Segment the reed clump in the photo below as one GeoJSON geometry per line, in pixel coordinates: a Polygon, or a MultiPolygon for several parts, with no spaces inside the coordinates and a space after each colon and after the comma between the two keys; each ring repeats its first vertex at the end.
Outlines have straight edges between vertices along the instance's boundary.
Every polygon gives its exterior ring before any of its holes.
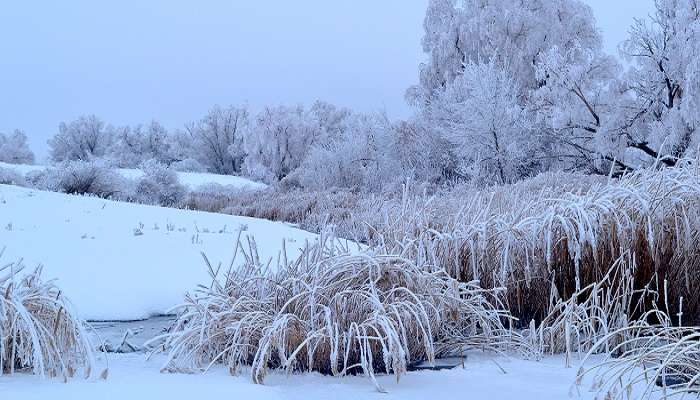
{"type": "Polygon", "coordinates": [[[82,322],[73,311],[69,302],[53,282],[41,280],[41,267],[31,271],[25,271],[21,263],[11,263],[0,268],[0,375],[27,371],[42,377],[59,377],[66,380],[82,370],[87,378],[95,369],[95,360],[92,347],[82,322]]]}
{"type": "Polygon", "coordinates": [[[170,333],[156,339],[154,343],[162,341],[158,349],[168,351],[165,371],[186,372],[205,370],[216,362],[226,365],[233,374],[248,367],[254,382],[261,384],[269,370],[315,371],[336,376],[363,374],[374,380],[376,371],[402,376],[412,362],[433,361],[437,355],[455,348],[499,349],[511,345],[510,332],[504,324],[509,317],[499,303],[500,289],[482,289],[477,283],[459,282],[440,270],[430,271],[399,254],[384,254],[369,250],[354,252],[334,249],[325,242],[305,247],[300,257],[290,262],[282,260],[277,268],[265,269],[248,253],[242,267],[233,267],[223,274],[210,267],[213,278],[211,285],[201,287],[178,308],[179,316],[170,333]]]}

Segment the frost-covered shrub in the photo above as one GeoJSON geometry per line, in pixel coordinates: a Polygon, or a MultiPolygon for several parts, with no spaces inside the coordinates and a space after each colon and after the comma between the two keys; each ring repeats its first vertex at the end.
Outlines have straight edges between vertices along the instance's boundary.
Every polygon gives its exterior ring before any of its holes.
{"type": "Polygon", "coordinates": [[[452,150],[459,164],[457,172],[468,180],[484,184],[501,183],[511,183],[538,172],[537,164],[533,162],[533,154],[538,154],[540,143],[532,131],[532,122],[524,107],[518,100],[519,89],[514,79],[504,71],[498,68],[493,60],[487,63],[474,63],[466,64],[461,75],[453,81],[451,85],[438,93],[424,111],[424,116],[439,134],[452,145],[452,150]]]}
{"type": "Polygon", "coordinates": [[[0,168],[0,184],[24,186],[28,183],[23,176],[14,170],[7,168],[0,168]]]}
{"type": "Polygon", "coordinates": [[[155,204],[167,207],[171,207],[179,205],[185,197],[187,189],[180,183],[176,172],[164,165],[154,160],[150,160],[141,165],[144,175],[137,180],[135,188],[135,197],[136,201],[148,204],[155,204]]]}
{"type": "Polygon", "coordinates": [[[114,170],[99,162],[87,161],[69,161],[60,164],[54,168],[50,168],[28,175],[28,180],[38,189],[54,191],[70,194],[87,195],[92,195],[103,198],[126,200],[132,197],[132,183],[114,170]]]}
{"type": "MultiPolygon", "coordinates": [[[[24,273],[22,264],[10,264],[0,268],[0,336],[0,375],[27,371],[40,376],[72,378],[81,368],[88,377],[97,370],[93,349],[81,320],[77,317],[64,293],[50,281],[46,282],[41,279],[41,268],[29,273],[24,273]]],[[[101,376],[106,377],[106,370],[101,376]]]]}

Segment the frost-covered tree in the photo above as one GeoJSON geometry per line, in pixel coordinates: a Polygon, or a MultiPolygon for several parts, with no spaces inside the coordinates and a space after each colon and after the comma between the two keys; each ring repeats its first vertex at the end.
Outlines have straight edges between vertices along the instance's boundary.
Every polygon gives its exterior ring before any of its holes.
{"type": "Polygon", "coordinates": [[[399,180],[403,177],[402,172],[392,153],[393,146],[391,125],[387,117],[381,114],[363,114],[355,113],[345,115],[340,124],[336,125],[339,129],[334,131],[329,140],[319,141],[312,145],[308,155],[298,170],[299,183],[306,188],[322,189],[333,187],[349,188],[358,191],[377,191],[394,180],[399,180]]]}
{"type": "Polygon", "coordinates": [[[210,172],[227,175],[239,174],[245,157],[244,144],[244,137],[249,127],[249,114],[246,107],[232,107],[224,108],[216,105],[202,120],[186,125],[186,130],[191,139],[191,147],[190,151],[191,157],[207,168],[210,172]]]}
{"type": "Polygon", "coordinates": [[[536,67],[536,76],[541,85],[532,92],[531,102],[528,106],[539,123],[538,128],[544,142],[551,144],[553,150],[550,155],[557,159],[560,167],[603,173],[608,172],[612,161],[623,167],[623,161],[617,158],[613,148],[618,110],[627,98],[619,86],[618,78],[620,71],[619,63],[613,58],[603,53],[601,41],[594,47],[573,46],[565,50],[554,47],[540,55],[536,67]]]}
{"type": "Polygon", "coordinates": [[[625,152],[621,155],[633,166],[646,164],[658,158],[664,165],[674,166],[678,158],[696,154],[700,139],[698,134],[700,94],[700,4],[697,0],[655,0],[656,11],[649,22],[640,19],[632,26],[629,39],[622,45],[622,52],[634,65],[623,81],[633,98],[623,109],[617,134],[625,152]]]}
{"type": "Polygon", "coordinates": [[[448,141],[454,144],[454,152],[460,164],[459,172],[470,179],[490,183],[504,183],[514,181],[533,172],[532,149],[532,128],[530,119],[525,109],[518,101],[519,86],[508,71],[501,68],[493,60],[486,63],[467,63],[461,73],[445,90],[438,90],[425,111],[425,116],[448,141]]]}
{"type": "Polygon", "coordinates": [[[59,133],[49,140],[50,156],[54,162],[71,161],[87,161],[105,156],[112,142],[113,134],[113,129],[107,127],[103,121],[93,115],[83,116],[74,121],[68,122],[62,122],[59,126],[59,133]]]}
{"type": "Polygon", "coordinates": [[[564,52],[575,46],[586,48],[597,47],[600,41],[600,34],[596,28],[591,8],[578,0],[430,0],[424,22],[425,34],[422,42],[424,51],[429,55],[428,61],[421,66],[419,85],[408,90],[408,99],[419,105],[429,103],[435,95],[444,89],[463,73],[467,64],[489,59],[510,72],[523,95],[540,84],[535,73],[538,57],[556,46],[564,52]]]}
{"type": "Polygon", "coordinates": [[[151,123],[145,126],[139,125],[133,128],[128,127],[117,129],[114,135],[113,145],[110,147],[109,156],[114,161],[117,166],[124,168],[137,168],[143,163],[149,160],[154,160],[160,163],[171,163],[171,157],[170,142],[167,130],[156,121],[152,121],[151,123]]]}
{"type": "Polygon", "coordinates": [[[268,107],[258,114],[255,125],[246,138],[246,147],[248,154],[246,160],[246,170],[251,176],[271,181],[280,181],[298,168],[306,158],[312,146],[330,142],[330,127],[342,129],[339,124],[330,123],[334,118],[319,118],[333,115],[326,106],[320,107],[322,103],[318,103],[308,111],[301,106],[293,107],[282,106],[274,107],[268,107]]]}
{"type": "Polygon", "coordinates": [[[352,124],[351,119],[353,113],[348,109],[336,106],[327,102],[319,100],[313,103],[308,112],[308,118],[311,118],[320,131],[321,135],[325,137],[324,142],[330,143],[337,139],[341,138],[345,134],[352,124]]]}
{"type": "Polygon", "coordinates": [[[419,182],[442,183],[459,179],[459,162],[455,151],[455,147],[447,138],[435,133],[436,129],[429,120],[419,115],[408,120],[395,122],[391,129],[391,146],[389,150],[389,156],[396,160],[399,169],[405,173],[403,177],[413,179],[419,182]]]}
{"type": "Polygon", "coordinates": [[[409,89],[407,96],[433,128],[454,143],[460,128],[464,139],[471,143],[471,155],[463,144],[453,151],[461,166],[461,170],[451,172],[494,181],[509,181],[551,166],[590,165],[597,157],[596,147],[584,152],[584,162],[571,144],[578,145],[582,131],[588,140],[583,142],[588,146],[597,138],[594,133],[585,131],[585,127],[604,123],[593,116],[601,102],[601,88],[608,88],[616,66],[610,57],[605,57],[602,52],[602,40],[590,7],[578,0],[430,0],[424,23],[423,48],[430,58],[421,66],[420,83],[409,89]],[[498,123],[503,132],[487,141],[477,140],[465,132],[489,123],[486,119],[468,113],[488,109],[503,117],[493,106],[494,102],[507,101],[512,110],[518,110],[519,121],[506,116],[498,123]],[[512,148],[504,151],[500,140],[493,139],[508,131],[519,132],[512,148]],[[485,74],[483,80],[475,74],[485,74]]]}
{"type": "Polygon", "coordinates": [[[35,160],[35,156],[28,146],[27,137],[25,133],[19,130],[15,130],[12,134],[5,135],[7,134],[0,133],[0,162],[3,162],[13,164],[33,164],[35,160]]]}

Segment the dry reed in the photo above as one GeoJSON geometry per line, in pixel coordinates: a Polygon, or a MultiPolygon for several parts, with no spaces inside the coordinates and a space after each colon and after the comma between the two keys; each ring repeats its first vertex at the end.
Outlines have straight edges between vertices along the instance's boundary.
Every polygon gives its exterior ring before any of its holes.
{"type": "Polygon", "coordinates": [[[82,323],[61,291],[50,281],[46,282],[41,280],[41,267],[27,273],[21,263],[12,263],[0,267],[0,374],[11,374],[21,371],[29,371],[42,377],[60,377],[65,380],[74,376],[79,370],[83,370],[87,378],[95,369],[95,361],[92,347],[82,323]]]}
{"type": "Polygon", "coordinates": [[[374,377],[376,372],[393,373],[398,377],[406,372],[410,362],[431,361],[439,354],[457,349],[464,350],[471,348],[498,350],[510,345],[513,334],[502,324],[510,317],[500,306],[498,289],[484,290],[475,283],[461,283],[441,271],[430,272],[400,255],[381,254],[371,251],[347,252],[323,242],[305,248],[301,256],[292,262],[281,260],[278,269],[264,269],[248,251],[244,265],[230,270],[218,277],[219,268],[209,268],[213,278],[211,285],[201,287],[196,294],[187,296],[184,304],[178,308],[179,316],[171,332],[153,342],[165,341],[157,349],[169,351],[166,371],[189,372],[203,370],[216,363],[223,363],[233,373],[250,366],[253,382],[261,383],[270,368],[291,371],[316,371],[337,376],[360,373],[370,377],[381,391],[374,377]]]}

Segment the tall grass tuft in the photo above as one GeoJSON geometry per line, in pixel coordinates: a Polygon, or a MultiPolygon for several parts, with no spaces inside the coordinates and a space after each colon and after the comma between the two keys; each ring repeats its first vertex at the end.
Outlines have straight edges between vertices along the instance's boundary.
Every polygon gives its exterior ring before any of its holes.
{"type": "MultiPolygon", "coordinates": [[[[593,390],[611,399],[622,399],[633,398],[642,400],[651,399],[671,399],[676,398],[693,399],[700,398],[700,327],[671,327],[668,319],[659,324],[649,324],[642,319],[625,328],[612,332],[608,336],[626,337],[610,350],[610,356],[603,361],[579,370],[577,384],[581,385],[584,378],[593,377],[593,390]]],[[[607,338],[606,336],[592,349],[587,358],[600,347],[607,338]]]]}
{"type": "Polygon", "coordinates": [[[66,381],[81,370],[88,378],[96,368],[93,350],[83,325],[62,293],[52,282],[41,281],[41,267],[27,273],[19,262],[0,266],[0,375],[24,371],[28,371],[43,377],[60,377],[66,381]]]}
{"type": "Polygon", "coordinates": [[[170,333],[156,340],[163,340],[161,350],[167,350],[169,354],[164,370],[174,372],[188,372],[204,370],[216,363],[225,364],[233,374],[249,366],[254,383],[262,383],[269,370],[314,371],[333,375],[364,374],[373,380],[377,371],[402,376],[413,362],[432,361],[442,352],[473,348],[497,350],[508,345],[510,332],[503,324],[509,317],[499,303],[500,291],[483,289],[476,283],[463,283],[451,278],[443,271],[430,272],[405,257],[369,251],[351,252],[322,243],[306,247],[299,258],[290,262],[281,259],[278,269],[265,269],[248,252],[244,265],[220,275],[210,266],[213,279],[211,285],[201,287],[178,308],[179,316],[170,333]]]}

